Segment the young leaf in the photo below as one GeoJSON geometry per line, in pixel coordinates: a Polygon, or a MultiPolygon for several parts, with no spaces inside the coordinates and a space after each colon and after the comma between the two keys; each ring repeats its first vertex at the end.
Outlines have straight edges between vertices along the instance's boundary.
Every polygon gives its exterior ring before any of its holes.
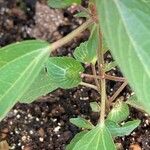
{"type": "Polygon", "coordinates": [[[113,108],[109,113],[107,117],[107,119],[115,122],[118,123],[125,120],[129,115],[129,108],[127,104],[123,102],[119,101],[120,102],[117,102],[113,108]]]}
{"type": "Polygon", "coordinates": [[[90,102],[90,106],[93,112],[100,112],[100,105],[96,102],[90,102]]]}
{"type": "Polygon", "coordinates": [[[81,138],[82,139],[78,141],[72,150],[116,150],[116,148],[113,142],[113,140],[109,131],[105,125],[97,125],[97,126],[87,133],[81,138]]]}
{"type": "Polygon", "coordinates": [[[73,54],[76,60],[80,61],[78,62],[87,63],[88,62],[87,53],[88,55],[87,48],[87,43],[89,42],[85,41],[87,42],[83,42],[79,45],[80,46],[76,48],[73,54]]]}
{"type": "Polygon", "coordinates": [[[106,125],[110,132],[113,137],[121,136],[130,135],[133,130],[138,127],[141,121],[139,120],[135,120],[126,122],[124,125],[120,126],[116,123],[112,121],[108,120],[106,121],[106,125]]]}
{"type": "Polygon", "coordinates": [[[49,58],[46,64],[48,74],[52,81],[54,81],[58,87],[66,89],[69,88],[75,87],[79,85],[81,81],[80,72],[81,74],[84,70],[83,66],[77,61],[74,59],[70,57],[52,57],[50,58],[49,58]]]}
{"type": "Polygon", "coordinates": [[[127,78],[137,97],[137,102],[139,102],[150,115],[150,96],[149,92],[150,86],[150,58],[150,29],[150,4],[143,0],[115,0],[96,0],[96,4],[100,21],[100,26],[102,30],[104,36],[108,44],[112,54],[123,73],[127,78]]]}
{"type": "Polygon", "coordinates": [[[105,72],[107,72],[116,67],[117,65],[117,64],[114,60],[113,62],[107,63],[106,62],[105,66],[104,70],[105,68],[105,72]]]}
{"type": "Polygon", "coordinates": [[[97,24],[94,24],[93,28],[91,32],[91,34],[88,41],[87,45],[88,55],[91,56],[91,63],[94,64],[96,63],[97,57],[97,51],[98,47],[99,43],[98,45],[99,41],[99,33],[98,35],[99,29],[98,31],[99,28],[97,24]]]}
{"type": "Polygon", "coordinates": [[[48,5],[53,8],[64,8],[68,7],[74,3],[79,4],[81,4],[81,0],[48,0],[48,5]]]}
{"type": "Polygon", "coordinates": [[[70,122],[80,128],[91,129],[95,128],[94,127],[94,125],[92,123],[85,119],[81,117],[77,117],[79,118],[72,118],[71,117],[70,122]]]}
{"type": "Polygon", "coordinates": [[[80,44],[80,46],[76,48],[73,54],[75,58],[79,61],[83,63],[90,63],[95,64],[97,59],[97,55],[96,54],[98,46],[98,26],[96,25],[94,25],[92,30],[91,33],[91,34],[88,41],[85,42],[80,44]]]}
{"type": "Polygon", "coordinates": [[[65,150],[72,150],[78,141],[82,139],[85,135],[85,134],[89,132],[87,131],[83,131],[75,135],[75,137],[71,140],[70,144],[68,144],[65,150]]]}
{"type": "Polygon", "coordinates": [[[50,52],[50,47],[48,43],[47,42],[37,41],[32,41],[34,40],[30,41],[22,42],[10,45],[0,49],[0,63],[1,61],[0,70],[0,109],[0,120],[2,120],[8,112],[22,96],[25,93],[32,83],[37,76],[45,62],[48,58],[48,56],[50,52]]]}
{"type": "Polygon", "coordinates": [[[80,12],[74,15],[74,17],[76,17],[81,18],[79,17],[85,18],[89,18],[90,17],[88,13],[84,11],[80,12]]]}
{"type": "Polygon", "coordinates": [[[57,84],[56,86],[55,82],[52,81],[47,74],[47,72],[43,69],[39,74],[34,81],[30,86],[30,87],[23,95],[19,101],[22,103],[30,103],[37,99],[38,97],[43,96],[57,89],[57,84]]]}

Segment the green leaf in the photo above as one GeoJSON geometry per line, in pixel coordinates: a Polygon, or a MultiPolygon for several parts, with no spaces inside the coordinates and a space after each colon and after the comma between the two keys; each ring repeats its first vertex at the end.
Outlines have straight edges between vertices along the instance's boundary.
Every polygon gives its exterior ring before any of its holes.
{"type": "Polygon", "coordinates": [[[127,104],[123,102],[119,101],[118,101],[113,108],[109,113],[107,117],[107,119],[113,121],[117,123],[124,121],[129,115],[129,108],[127,104]]]}
{"type": "Polygon", "coordinates": [[[40,40],[26,40],[26,41],[14,43],[4,47],[0,48],[0,67],[4,66],[5,65],[9,62],[14,60],[15,59],[16,59],[21,56],[27,54],[27,53],[37,49],[43,49],[43,47],[45,47],[49,44],[45,42],[40,40]]]}
{"type": "Polygon", "coordinates": [[[81,81],[80,72],[81,74],[84,70],[83,66],[77,61],[74,59],[70,57],[52,57],[50,58],[49,58],[46,64],[48,74],[52,81],[54,81],[58,87],[66,89],[69,88],[75,87],[79,85],[81,81]]]}
{"type": "Polygon", "coordinates": [[[117,66],[117,64],[114,60],[113,62],[107,63],[106,62],[105,66],[104,70],[105,68],[105,72],[107,72],[111,70],[117,66]]]}
{"type": "Polygon", "coordinates": [[[90,102],[90,106],[93,112],[100,112],[100,105],[96,102],[90,102]]]}
{"type": "Polygon", "coordinates": [[[87,63],[88,62],[87,53],[88,55],[87,47],[87,43],[89,42],[85,41],[87,42],[83,42],[79,45],[80,46],[76,48],[73,54],[76,60],[80,61],[78,62],[87,63]]]}
{"type": "Polygon", "coordinates": [[[103,45],[102,49],[104,54],[109,50],[111,49],[109,48],[105,38],[104,37],[103,35],[102,40],[102,45],[103,45]]]}
{"type": "Polygon", "coordinates": [[[124,125],[120,126],[116,123],[112,121],[108,120],[106,121],[106,125],[110,132],[113,137],[121,136],[130,135],[133,130],[138,127],[141,121],[139,120],[135,120],[126,122],[124,125]]]}
{"type": "Polygon", "coordinates": [[[92,124],[92,123],[85,119],[81,117],[76,117],[78,118],[72,118],[71,117],[70,122],[80,128],[91,129],[95,126],[92,124]]]}
{"type": "Polygon", "coordinates": [[[85,18],[89,18],[90,17],[88,13],[84,11],[80,12],[74,15],[74,17],[76,17],[81,18],[79,17],[85,18]]]}
{"type": "Polygon", "coordinates": [[[140,110],[143,111],[144,111],[144,109],[140,103],[137,99],[136,95],[133,95],[125,102],[135,108],[140,110]]]}
{"type": "Polygon", "coordinates": [[[50,51],[50,47],[48,43],[47,42],[31,40],[32,41],[27,41],[14,44],[5,47],[0,49],[0,62],[2,62],[0,66],[0,95],[0,120],[2,120],[8,112],[22,96],[25,93],[32,83],[37,76],[45,62],[48,58],[50,51]]]}
{"type": "Polygon", "coordinates": [[[81,4],[81,0],[48,0],[48,6],[52,7],[53,8],[64,8],[68,7],[74,3],[79,4],[81,4]]]}
{"type": "Polygon", "coordinates": [[[90,63],[95,64],[97,59],[97,55],[98,41],[98,28],[96,24],[93,27],[92,32],[91,30],[91,34],[88,41],[85,42],[80,44],[80,46],[76,48],[73,54],[75,58],[79,61],[83,63],[90,63]]]}
{"type": "Polygon", "coordinates": [[[83,131],[75,135],[75,137],[71,140],[70,144],[68,144],[65,150],[72,150],[78,141],[82,139],[85,135],[85,134],[89,132],[87,131],[83,131]]]}
{"type": "Polygon", "coordinates": [[[87,133],[81,138],[82,139],[78,141],[72,150],[116,150],[116,148],[113,142],[113,140],[109,131],[105,125],[97,125],[97,126],[87,133]]]}
{"type": "Polygon", "coordinates": [[[39,74],[31,85],[30,87],[24,94],[19,101],[22,103],[30,103],[37,99],[38,97],[43,96],[57,89],[57,85],[56,87],[55,81],[54,83],[49,77],[46,71],[43,69],[39,74]]]}
{"type": "Polygon", "coordinates": [[[126,76],[130,84],[138,98],[137,100],[150,115],[150,96],[149,92],[150,86],[150,49],[149,51],[150,45],[150,3],[140,0],[96,0],[96,4],[99,16],[100,21],[100,25],[104,36],[111,50],[112,54],[124,75],[126,76]]]}

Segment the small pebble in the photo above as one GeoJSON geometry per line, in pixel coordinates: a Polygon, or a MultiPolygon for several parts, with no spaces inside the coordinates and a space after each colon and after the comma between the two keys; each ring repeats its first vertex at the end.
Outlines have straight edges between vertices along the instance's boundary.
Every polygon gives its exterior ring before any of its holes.
{"type": "Polygon", "coordinates": [[[40,137],[39,140],[41,142],[45,141],[44,140],[44,138],[40,137]]]}
{"type": "Polygon", "coordinates": [[[26,141],[27,137],[26,139],[26,136],[24,136],[20,139],[22,139],[22,141],[26,141]]]}
{"type": "Polygon", "coordinates": [[[61,127],[60,126],[56,126],[58,127],[55,127],[53,131],[57,133],[59,131],[61,127]]]}

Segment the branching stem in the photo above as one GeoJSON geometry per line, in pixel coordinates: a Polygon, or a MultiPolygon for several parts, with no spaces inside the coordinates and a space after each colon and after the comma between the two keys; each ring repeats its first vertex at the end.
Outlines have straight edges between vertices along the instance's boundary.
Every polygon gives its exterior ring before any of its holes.
{"type": "Polygon", "coordinates": [[[96,87],[95,85],[84,82],[82,82],[79,84],[93,89],[97,91],[98,91],[97,85],[96,87]]]}
{"type": "Polygon", "coordinates": [[[94,78],[95,82],[96,85],[100,93],[100,85],[97,77],[97,73],[96,70],[95,65],[91,64],[92,71],[93,73],[92,77],[94,78]]]}
{"type": "Polygon", "coordinates": [[[104,124],[105,119],[105,115],[106,99],[106,85],[105,76],[104,61],[103,51],[102,38],[102,34],[100,28],[99,29],[99,37],[100,41],[99,44],[98,57],[100,68],[100,77],[101,75],[100,83],[100,87],[101,93],[100,91],[101,95],[101,107],[100,116],[100,120],[99,120],[101,124],[104,124]]]}
{"type": "Polygon", "coordinates": [[[86,29],[92,24],[93,24],[94,21],[91,19],[88,20],[76,29],[64,37],[57,41],[51,44],[50,47],[51,51],[55,50],[61,47],[71,41],[82,32],[86,29]]]}
{"type": "MultiPolygon", "coordinates": [[[[125,82],[126,80],[126,79],[122,77],[118,77],[105,74],[103,78],[105,78],[105,79],[114,81],[125,82]]],[[[93,78],[100,79],[101,81],[102,77],[103,76],[94,75],[82,73],[82,75],[80,76],[84,77],[93,78]]]]}
{"type": "Polygon", "coordinates": [[[109,100],[111,104],[122,91],[127,85],[128,83],[129,82],[125,81],[114,94],[109,100]]]}
{"type": "Polygon", "coordinates": [[[105,75],[105,79],[114,81],[125,82],[127,80],[123,77],[119,77],[113,76],[106,74],[105,75]]]}

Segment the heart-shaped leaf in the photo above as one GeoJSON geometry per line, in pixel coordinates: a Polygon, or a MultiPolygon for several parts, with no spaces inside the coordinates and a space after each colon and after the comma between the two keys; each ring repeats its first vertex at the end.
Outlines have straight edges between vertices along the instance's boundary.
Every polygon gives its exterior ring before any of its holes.
{"type": "Polygon", "coordinates": [[[50,58],[49,58],[46,64],[48,74],[52,81],[54,81],[58,87],[63,88],[65,89],[74,87],[78,86],[81,82],[80,72],[81,74],[84,70],[83,66],[77,61],[71,57],[52,57],[50,58]]]}
{"type": "Polygon", "coordinates": [[[72,150],[80,150],[78,149],[85,150],[116,150],[116,148],[113,142],[113,140],[109,131],[105,125],[100,125],[98,124],[97,126],[87,133],[81,138],[82,139],[78,141],[72,150]]]}
{"type": "Polygon", "coordinates": [[[150,86],[150,58],[150,29],[150,4],[148,1],[136,0],[96,0],[96,4],[100,21],[100,26],[104,36],[113,55],[113,56],[118,64],[123,73],[127,78],[130,84],[138,98],[137,101],[139,101],[146,111],[150,114],[150,96],[149,92],[150,86]]]}
{"type": "Polygon", "coordinates": [[[2,120],[8,112],[14,105],[22,96],[30,86],[39,73],[45,62],[48,58],[50,51],[50,47],[48,43],[47,42],[31,40],[31,41],[22,42],[10,45],[0,49],[0,101],[0,120],[2,120]]]}

